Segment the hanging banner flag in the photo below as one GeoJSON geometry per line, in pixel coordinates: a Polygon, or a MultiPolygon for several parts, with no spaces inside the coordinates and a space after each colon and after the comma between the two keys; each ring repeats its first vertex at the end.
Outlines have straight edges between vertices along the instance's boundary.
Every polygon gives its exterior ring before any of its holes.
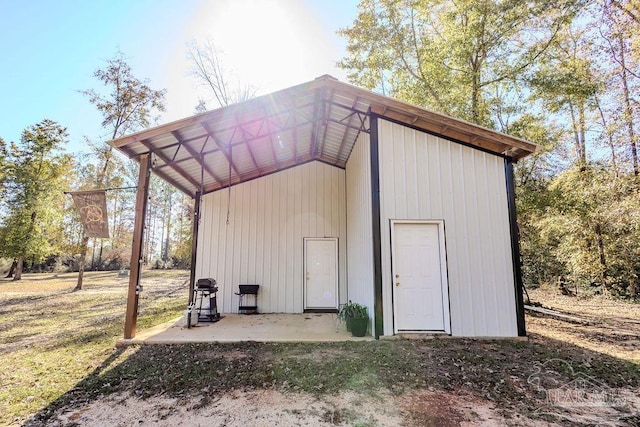
{"type": "Polygon", "coordinates": [[[73,198],[75,204],[79,212],[85,228],[85,235],[88,237],[109,238],[109,234],[107,214],[106,197],[106,192],[103,190],[91,190],[87,191],[70,192],[73,198]]]}

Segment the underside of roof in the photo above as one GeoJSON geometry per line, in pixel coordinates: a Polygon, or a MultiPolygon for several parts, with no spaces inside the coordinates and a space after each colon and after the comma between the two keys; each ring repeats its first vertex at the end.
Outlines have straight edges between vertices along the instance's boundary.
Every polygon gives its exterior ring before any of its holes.
{"type": "Polygon", "coordinates": [[[143,154],[152,153],[154,173],[191,197],[199,191],[204,194],[297,165],[316,160],[344,169],[355,142],[361,132],[370,133],[370,118],[372,114],[411,126],[418,129],[500,155],[509,156],[517,160],[535,151],[538,146],[532,143],[417,107],[341,82],[329,76],[322,76],[316,80],[236,104],[214,110],[114,140],[109,144],[136,160],[143,154]]]}

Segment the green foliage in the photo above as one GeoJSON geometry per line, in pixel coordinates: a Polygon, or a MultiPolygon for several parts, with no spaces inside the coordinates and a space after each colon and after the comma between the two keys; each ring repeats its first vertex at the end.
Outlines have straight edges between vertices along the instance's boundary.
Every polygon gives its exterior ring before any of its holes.
{"type": "Polygon", "coordinates": [[[339,31],[347,40],[347,55],[340,63],[354,83],[450,115],[499,130],[539,144],[543,148],[516,165],[517,203],[524,281],[530,287],[541,283],[563,281],[594,291],[629,297],[640,297],[640,220],[640,165],[638,152],[640,107],[635,96],[640,88],[640,73],[637,26],[640,13],[638,0],[620,0],[600,2],[538,0],[531,2],[507,1],[393,0],[361,0],[358,15],[352,26],[339,31]]]}
{"type": "Polygon", "coordinates": [[[536,189],[529,185],[522,189],[519,208],[526,213],[521,217],[522,247],[525,258],[524,274],[525,282],[530,285],[562,279],[595,291],[602,291],[619,296],[640,296],[640,266],[636,263],[640,255],[640,196],[633,175],[617,177],[600,164],[590,164],[585,167],[573,167],[559,174],[541,188],[536,189]]]}
{"type": "Polygon", "coordinates": [[[0,137],[0,196],[4,199],[4,192],[5,184],[7,177],[8,162],[7,158],[8,154],[7,147],[5,141],[0,137]]]}
{"type": "Polygon", "coordinates": [[[19,144],[12,143],[8,150],[5,158],[6,188],[6,196],[2,202],[2,210],[6,213],[0,224],[0,256],[26,259],[33,262],[40,262],[48,255],[55,252],[61,241],[62,235],[62,215],[64,203],[64,196],[61,189],[65,188],[73,163],[71,156],[60,152],[67,138],[66,129],[51,120],[45,120],[24,130],[19,144]]]}
{"type": "Polygon", "coordinates": [[[142,81],[133,76],[131,68],[122,53],[117,53],[107,64],[104,69],[99,69],[94,72],[94,77],[107,88],[108,93],[101,93],[93,89],[82,91],[96,107],[103,116],[102,127],[109,130],[112,139],[140,129],[149,127],[153,120],[153,111],[165,111],[164,98],[165,90],[155,91],[148,86],[146,81],[142,81]]]}
{"type": "Polygon", "coordinates": [[[358,303],[353,303],[350,299],[349,302],[343,305],[340,310],[339,314],[339,318],[344,321],[348,319],[360,319],[362,318],[369,319],[368,311],[367,307],[358,303]]]}
{"type": "Polygon", "coordinates": [[[542,0],[532,2],[510,1],[478,1],[423,0],[408,2],[400,0],[362,0],[359,5],[359,14],[353,26],[340,30],[340,34],[348,39],[347,56],[338,64],[349,72],[349,79],[365,88],[382,90],[397,98],[486,126],[494,126],[495,91],[498,85],[517,80],[539,58],[545,53],[556,34],[574,14],[577,2],[571,1],[554,2],[542,0]]]}
{"type": "MultiPolygon", "coordinates": [[[[131,68],[123,54],[119,52],[102,67],[96,70],[93,75],[104,88],[81,91],[97,109],[102,116],[102,126],[107,133],[107,139],[113,139],[149,127],[157,121],[156,113],[165,110],[164,100],[165,90],[154,90],[144,81],[134,76],[131,68]]],[[[110,213],[110,239],[92,239],[93,248],[92,268],[120,269],[128,262],[133,224],[135,196],[134,192],[116,191],[107,193],[107,206],[110,213]]],[[[85,162],[82,174],[76,185],[77,189],[108,188],[134,186],[137,181],[137,167],[131,167],[136,163],[125,161],[124,157],[114,153],[113,148],[102,141],[98,143],[87,140],[87,145],[91,148],[90,156],[85,162]]],[[[75,245],[80,254],[78,267],[80,271],[77,289],[81,289],[85,258],[90,240],[83,235],[75,245]]],[[[154,216],[154,211],[150,211],[150,216],[154,216]]]]}

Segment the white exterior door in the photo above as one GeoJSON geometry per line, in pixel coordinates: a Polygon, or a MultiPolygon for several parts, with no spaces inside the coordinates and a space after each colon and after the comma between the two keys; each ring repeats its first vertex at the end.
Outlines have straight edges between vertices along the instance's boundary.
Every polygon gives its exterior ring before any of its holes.
{"type": "Polygon", "coordinates": [[[392,221],[392,262],[395,332],[432,331],[450,332],[446,275],[446,262],[443,226],[442,222],[414,222],[392,221]]]}
{"type": "Polygon", "coordinates": [[[333,310],[338,308],[338,242],[337,238],[307,238],[304,240],[305,246],[304,285],[304,309],[329,309],[333,310]]]}

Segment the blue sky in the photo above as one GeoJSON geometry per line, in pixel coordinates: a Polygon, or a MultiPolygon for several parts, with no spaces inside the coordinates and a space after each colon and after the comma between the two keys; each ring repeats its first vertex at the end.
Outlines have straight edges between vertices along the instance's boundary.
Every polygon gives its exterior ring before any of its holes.
{"type": "Polygon", "coordinates": [[[322,74],[330,74],[345,81],[345,73],[334,65],[343,56],[345,42],[335,34],[337,29],[352,24],[357,12],[357,0],[99,0],[83,1],[61,0],[56,1],[36,0],[26,1],[0,0],[0,53],[3,59],[0,69],[0,136],[7,141],[18,141],[24,128],[47,118],[57,121],[69,130],[69,152],[83,151],[83,135],[96,141],[105,140],[108,133],[100,128],[101,117],[79,90],[100,87],[91,75],[119,50],[124,53],[138,78],[146,78],[154,89],[167,89],[167,110],[160,119],[161,123],[192,115],[198,98],[196,83],[188,74],[190,66],[185,57],[185,46],[188,41],[210,38],[222,49],[226,65],[244,82],[258,87],[260,93],[266,93],[310,80],[322,74]]]}

